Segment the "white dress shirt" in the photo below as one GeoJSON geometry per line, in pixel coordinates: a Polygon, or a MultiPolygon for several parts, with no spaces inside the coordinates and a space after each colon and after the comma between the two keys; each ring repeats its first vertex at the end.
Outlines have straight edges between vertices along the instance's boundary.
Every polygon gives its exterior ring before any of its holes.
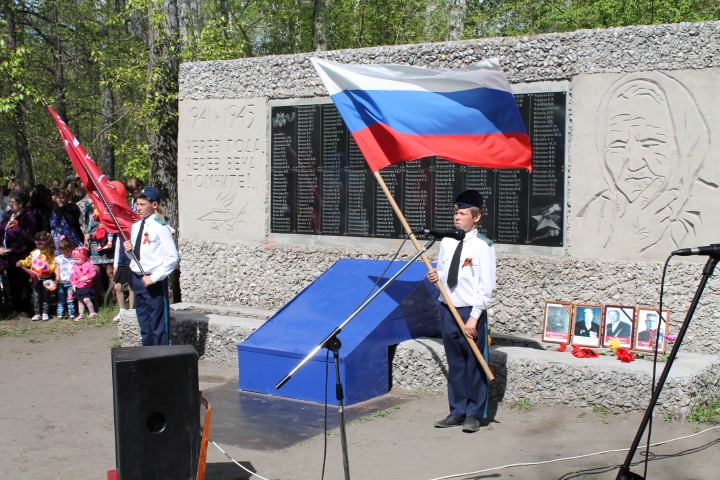
{"type": "MultiPolygon", "coordinates": [[[[447,277],[453,255],[458,244],[457,240],[447,237],[443,239],[440,245],[436,270],[455,307],[472,307],[470,316],[478,319],[483,310],[487,309],[492,301],[492,295],[496,285],[496,257],[494,247],[487,241],[479,237],[477,230],[473,229],[464,236],[458,276],[458,284],[451,290],[447,285],[447,277]]],[[[442,295],[438,299],[444,303],[442,295]]]]}
{"type": "MultiPolygon", "coordinates": [[[[140,263],[145,274],[150,276],[154,283],[165,279],[177,266],[179,259],[179,255],[171,229],[163,219],[155,213],[145,219],[140,248],[140,263]]],[[[130,238],[134,247],[141,221],[137,221],[132,226],[130,238]]],[[[130,267],[133,272],[140,275],[141,271],[136,261],[132,258],[130,267]]]]}

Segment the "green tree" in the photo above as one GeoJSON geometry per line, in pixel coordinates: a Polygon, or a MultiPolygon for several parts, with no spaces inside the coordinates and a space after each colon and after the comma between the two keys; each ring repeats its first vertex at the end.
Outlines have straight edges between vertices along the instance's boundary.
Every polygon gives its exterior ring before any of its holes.
{"type": "Polygon", "coordinates": [[[26,106],[29,87],[25,82],[26,68],[25,64],[26,52],[21,43],[21,35],[17,27],[17,4],[9,0],[2,0],[3,24],[5,28],[0,45],[3,51],[1,56],[4,75],[2,99],[0,103],[0,110],[5,113],[7,121],[7,127],[13,132],[12,139],[15,149],[15,158],[14,169],[18,179],[31,184],[34,178],[26,126],[26,106]]]}
{"type": "Polygon", "coordinates": [[[579,29],[605,28],[623,26],[686,22],[695,22],[715,20],[720,16],[720,3],[715,0],[546,0],[542,1],[524,0],[485,0],[481,2],[473,2],[469,5],[465,34],[474,37],[522,35],[571,31],[579,29]]]}
{"type": "Polygon", "coordinates": [[[22,178],[44,182],[72,171],[42,100],[50,101],[106,173],[119,178],[135,177],[167,183],[169,196],[175,197],[170,179],[177,165],[165,157],[172,151],[177,119],[177,72],[180,62],[306,52],[318,49],[339,49],[493,36],[529,34],[639,24],[713,20],[720,18],[720,2],[713,0],[288,0],[0,0],[0,170],[16,169],[22,178]]]}

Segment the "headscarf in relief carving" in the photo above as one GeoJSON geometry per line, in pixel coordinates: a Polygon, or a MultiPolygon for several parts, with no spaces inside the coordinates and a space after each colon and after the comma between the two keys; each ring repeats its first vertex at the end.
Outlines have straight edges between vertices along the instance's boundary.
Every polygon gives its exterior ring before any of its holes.
{"type": "MultiPolygon", "coordinates": [[[[700,207],[693,204],[692,196],[695,189],[717,189],[717,184],[702,179],[702,168],[709,150],[709,129],[690,92],[676,80],[660,72],[643,72],[626,75],[614,83],[605,94],[598,109],[596,139],[597,153],[607,188],[596,193],[578,214],[586,223],[595,225],[598,229],[594,237],[601,247],[631,249],[637,253],[654,252],[661,253],[693,242],[696,233],[702,222],[700,207]]],[[[584,230],[583,241],[592,240],[592,231],[584,230]]]]}

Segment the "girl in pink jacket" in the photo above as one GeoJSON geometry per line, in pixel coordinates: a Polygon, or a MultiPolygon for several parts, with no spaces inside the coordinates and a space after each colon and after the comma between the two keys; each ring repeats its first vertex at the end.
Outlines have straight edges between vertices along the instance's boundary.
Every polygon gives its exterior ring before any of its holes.
{"type": "Polygon", "coordinates": [[[93,282],[96,275],[96,270],[93,264],[89,260],[89,255],[87,247],[82,246],[74,249],[72,255],[74,260],[73,271],[71,278],[71,282],[72,288],[75,293],[75,297],[78,301],[78,316],[74,318],[74,321],[80,321],[84,318],[85,307],[87,306],[89,312],[89,318],[93,318],[97,315],[94,308],[92,299],[94,295],[93,282]]]}

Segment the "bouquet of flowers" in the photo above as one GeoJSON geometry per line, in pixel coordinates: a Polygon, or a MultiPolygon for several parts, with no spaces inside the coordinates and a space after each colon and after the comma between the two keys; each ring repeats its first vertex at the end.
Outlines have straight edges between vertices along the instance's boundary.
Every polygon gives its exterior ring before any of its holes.
{"type": "Polygon", "coordinates": [[[51,273],[51,269],[44,255],[40,255],[32,259],[31,264],[31,269],[36,273],[42,277],[49,275],[51,273]]]}

